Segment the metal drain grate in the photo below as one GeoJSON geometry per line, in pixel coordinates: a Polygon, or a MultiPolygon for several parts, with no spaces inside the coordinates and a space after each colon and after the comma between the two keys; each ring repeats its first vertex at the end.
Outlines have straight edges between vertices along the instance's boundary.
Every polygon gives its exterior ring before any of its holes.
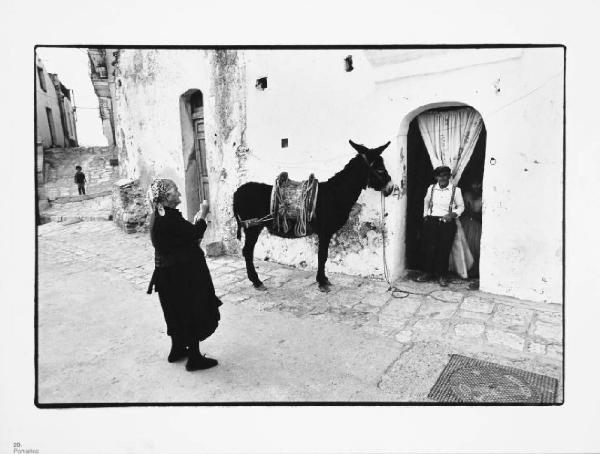
{"type": "Polygon", "coordinates": [[[431,390],[428,397],[441,402],[472,403],[555,403],[558,384],[558,380],[548,376],[533,373],[512,367],[500,365],[459,355],[453,354],[431,390]]]}

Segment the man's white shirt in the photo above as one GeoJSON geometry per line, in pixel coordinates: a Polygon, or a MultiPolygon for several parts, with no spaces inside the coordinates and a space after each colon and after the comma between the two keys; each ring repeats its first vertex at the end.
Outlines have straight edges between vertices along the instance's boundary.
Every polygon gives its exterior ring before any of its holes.
{"type": "MultiPolygon", "coordinates": [[[[429,186],[424,199],[424,211],[423,216],[444,216],[449,213],[449,209],[453,185],[449,183],[445,188],[441,188],[438,183],[429,186]],[[433,205],[430,213],[430,201],[432,194],[432,186],[433,188],[433,205]]],[[[464,212],[464,204],[460,188],[456,187],[452,211],[456,213],[459,216],[464,212]]]]}

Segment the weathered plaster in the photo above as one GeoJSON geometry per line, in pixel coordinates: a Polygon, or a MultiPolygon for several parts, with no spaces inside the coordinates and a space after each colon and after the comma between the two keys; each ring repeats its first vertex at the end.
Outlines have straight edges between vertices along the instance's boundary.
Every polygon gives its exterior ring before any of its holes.
{"type": "Polygon", "coordinates": [[[204,96],[205,130],[211,211],[205,243],[223,241],[231,246],[238,245],[231,240],[236,236],[231,205],[233,193],[239,182],[236,152],[244,149],[245,116],[243,58],[237,51],[181,50],[136,50],[124,49],[119,54],[120,85],[116,86],[115,115],[117,138],[125,171],[122,176],[139,180],[141,185],[147,187],[154,177],[172,178],[182,191],[181,213],[188,214],[185,185],[185,168],[187,159],[182,148],[181,96],[192,89],[201,90],[204,96]]]}
{"type": "MultiPolygon", "coordinates": [[[[470,105],[481,113],[487,129],[486,162],[483,193],[484,205],[481,253],[481,288],[486,291],[539,301],[561,302],[562,206],[562,49],[529,49],[521,57],[447,73],[402,79],[388,84],[379,84],[379,110],[389,112],[380,123],[369,126],[374,129],[391,127],[389,118],[400,118],[397,138],[398,150],[405,150],[408,123],[421,111],[444,102],[450,105],[470,105]],[[392,102],[400,108],[395,115],[390,108],[392,102]]],[[[390,214],[388,220],[400,219],[399,223],[390,229],[391,251],[402,249],[404,240],[403,218],[390,214]]],[[[393,254],[393,273],[397,275],[403,270],[403,254],[393,254]]],[[[390,203],[390,209],[403,213],[405,200],[390,203]]],[[[397,171],[405,178],[405,162],[399,162],[397,171]]]]}
{"type": "MultiPolygon", "coordinates": [[[[206,140],[212,211],[208,242],[223,241],[230,252],[239,250],[231,208],[233,190],[246,181],[272,183],[279,172],[286,170],[295,181],[314,173],[323,182],[342,169],[354,153],[347,139],[373,146],[394,142],[383,154],[388,171],[400,188],[400,198],[386,198],[386,224],[388,260],[393,278],[404,273],[404,214],[406,210],[406,132],[411,119],[428,108],[444,105],[469,105],[481,112],[487,131],[481,271],[481,290],[539,301],[561,302],[562,212],[562,49],[525,49],[517,54],[513,49],[453,50],[430,56],[421,50],[397,78],[386,64],[385,50],[370,51],[369,59],[378,61],[376,69],[360,50],[333,50],[220,51],[201,50],[126,50],[120,52],[121,87],[117,87],[115,113],[118,139],[127,175],[147,184],[154,176],[170,176],[183,188],[184,168],[179,97],[193,87],[204,92],[206,140]],[[344,72],[344,57],[353,54],[354,71],[344,72]],[[255,89],[256,78],[267,77],[269,86],[264,90],[255,89]],[[281,138],[287,138],[290,146],[281,149],[281,138]]],[[[328,270],[366,275],[382,275],[380,194],[368,189],[359,196],[356,212],[332,242],[328,270]]],[[[305,267],[316,267],[316,239],[285,240],[263,233],[256,248],[256,256],[305,267]]]]}

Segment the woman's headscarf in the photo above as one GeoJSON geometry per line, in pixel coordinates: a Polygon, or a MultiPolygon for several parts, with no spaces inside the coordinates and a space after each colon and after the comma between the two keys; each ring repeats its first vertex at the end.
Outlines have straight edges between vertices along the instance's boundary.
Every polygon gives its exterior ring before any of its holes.
{"type": "Polygon", "coordinates": [[[173,188],[177,186],[172,180],[168,179],[164,179],[156,178],[151,184],[148,190],[147,195],[148,201],[151,206],[153,211],[158,211],[159,216],[164,216],[165,212],[164,207],[164,202],[166,201],[167,193],[173,188]]]}

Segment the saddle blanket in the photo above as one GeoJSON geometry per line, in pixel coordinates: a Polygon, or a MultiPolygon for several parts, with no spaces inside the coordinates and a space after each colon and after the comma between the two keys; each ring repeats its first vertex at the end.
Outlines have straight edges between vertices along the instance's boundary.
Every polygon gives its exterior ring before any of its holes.
{"type": "Polygon", "coordinates": [[[318,181],[312,173],[307,180],[297,182],[289,179],[287,172],[282,172],[277,178],[273,187],[271,195],[271,212],[273,216],[273,220],[272,233],[287,237],[300,237],[312,234],[309,223],[314,219],[318,192],[318,181]]]}

